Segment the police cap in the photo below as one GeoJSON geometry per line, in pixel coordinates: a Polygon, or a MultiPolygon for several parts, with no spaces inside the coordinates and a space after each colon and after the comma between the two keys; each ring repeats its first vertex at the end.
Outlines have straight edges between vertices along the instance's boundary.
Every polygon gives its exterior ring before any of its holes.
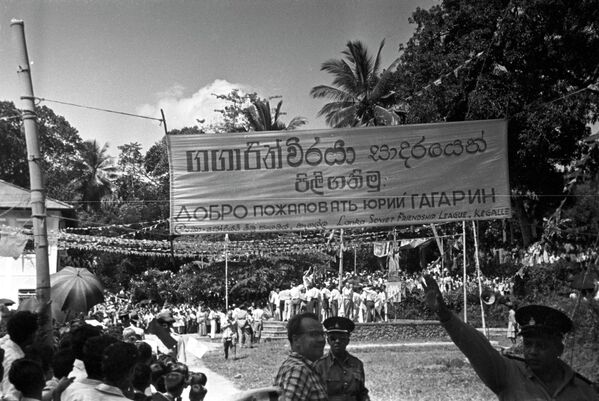
{"type": "Polygon", "coordinates": [[[523,336],[534,336],[551,335],[561,337],[572,329],[572,322],[570,318],[562,312],[553,308],[541,305],[527,305],[516,310],[516,320],[521,329],[520,334],[523,336]]]}
{"type": "Polygon", "coordinates": [[[354,322],[348,318],[335,316],[337,317],[331,317],[327,319],[322,323],[328,333],[339,332],[346,333],[350,333],[354,330],[355,326],[354,322]]]}

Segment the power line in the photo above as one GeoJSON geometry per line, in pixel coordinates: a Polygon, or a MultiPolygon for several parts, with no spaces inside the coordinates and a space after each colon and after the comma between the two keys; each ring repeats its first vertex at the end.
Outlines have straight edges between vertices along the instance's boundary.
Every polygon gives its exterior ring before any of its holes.
{"type": "Polygon", "coordinates": [[[125,112],[107,109],[89,106],[73,103],[44,98],[34,97],[35,100],[55,103],[77,107],[94,110],[112,113],[129,116],[158,121],[164,124],[164,120],[162,118],[158,118],[141,115],[125,112]]]}

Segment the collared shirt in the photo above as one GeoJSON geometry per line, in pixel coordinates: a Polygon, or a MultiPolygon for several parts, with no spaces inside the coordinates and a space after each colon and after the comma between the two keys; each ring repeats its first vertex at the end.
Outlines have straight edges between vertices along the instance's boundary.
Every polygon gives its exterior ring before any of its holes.
{"type": "Polygon", "coordinates": [[[0,347],[4,349],[5,353],[3,362],[2,363],[4,369],[4,373],[1,384],[2,399],[9,401],[18,401],[21,397],[21,392],[17,390],[8,378],[10,368],[15,360],[22,358],[26,356],[20,346],[10,339],[8,334],[0,339],[0,347]]]}
{"type": "Polygon", "coordinates": [[[73,367],[71,371],[68,375],[69,378],[74,378],[74,382],[80,381],[83,379],[87,378],[87,373],[83,361],[79,359],[75,359],[73,365],[73,367]]]}
{"type": "Polygon", "coordinates": [[[97,391],[97,396],[96,400],[109,401],[114,401],[129,400],[118,387],[113,386],[103,383],[101,383],[95,387],[96,393],[97,391]]]}
{"type": "Polygon", "coordinates": [[[365,386],[365,377],[363,363],[357,358],[347,353],[345,359],[336,358],[330,350],[329,353],[318,360],[315,364],[315,368],[322,378],[326,385],[329,401],[342,400],[369,401],[368,391],[365,386]]]}
{"type": "Polygon", "coordinates": [[[560,360],[561,367],[564,374],[559,386],[554,393],[550,394],[544,384],[531,370],[524,361],[514,360],[501,355],[489,342],[484,335],[471,326],[462,321],[453,313],[448,321],[442,323],[453,341],[469,360],[474,370],[487,387],[495,393],[500,401],[509,401],[526,400],[535,401],[542,400],[565,401],[599,401],[599,397],[589,384],[578,377],[568,365],[560,360]]]}
{"type": "Polygon", "coordinates": [[[61,393],[60,400],[63,401],[92,401],[98,399],[97,390],[96,392],[95,387],[102,383],[101,380],[90,379],[86,377],[77,381],[75,381],[70,385],[61,393]]]}
{"type": "Polygon", "coordinates": [[[314,363],[310,361],[298,353],[292,351],[289,356],[281,365],[274,381],[274,385],[280,387],[283,391],[284,401],[328,401],[328,399],[325,387],[320,377],[314,368],[314,363]]]}

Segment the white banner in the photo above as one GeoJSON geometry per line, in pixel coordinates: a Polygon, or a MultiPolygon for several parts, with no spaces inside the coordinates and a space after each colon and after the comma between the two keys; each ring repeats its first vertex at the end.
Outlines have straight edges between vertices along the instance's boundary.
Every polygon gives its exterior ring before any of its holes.
{"type": "Polygon", "coordinates": [[[507,218],[511,216],[507,153],[507,122],[503,120],[463,122],[363,128],[239,133],[212,135],[167,135],[171,178],[171,233],[179,235],[205,233],[275,231],[406,225],[477,219],[507,218]]]}

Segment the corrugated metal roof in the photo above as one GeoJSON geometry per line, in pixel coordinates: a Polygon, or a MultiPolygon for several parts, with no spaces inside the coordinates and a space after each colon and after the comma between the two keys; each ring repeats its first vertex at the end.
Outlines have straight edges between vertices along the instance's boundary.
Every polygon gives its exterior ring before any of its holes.
{"type": "MultiPolygon", "coordinates": [[[[30,190],[20,187],[0,179],[0,208],[21,208],[26,209],[30,208],[30,190]]],[[[56,200],[46,197],[46,209],[51,210],[70,210],[74,209],[73,206],[61,201],[56,200]]]]}

